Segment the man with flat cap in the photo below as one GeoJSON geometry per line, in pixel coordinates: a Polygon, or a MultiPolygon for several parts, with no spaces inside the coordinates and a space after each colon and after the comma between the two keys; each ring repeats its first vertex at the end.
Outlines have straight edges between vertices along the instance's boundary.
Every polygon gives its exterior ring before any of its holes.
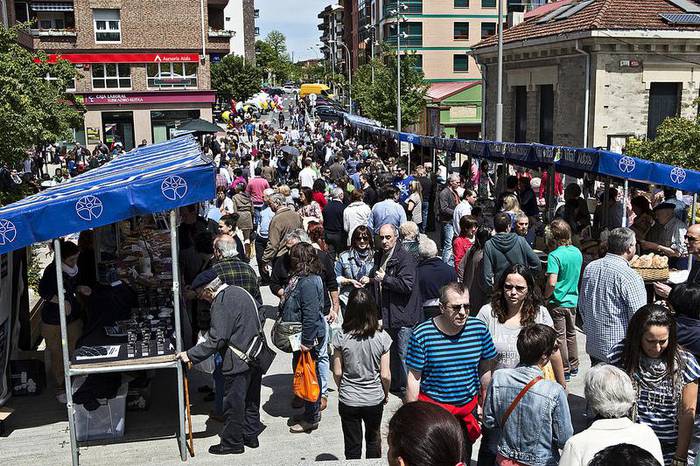
{"type": "Polygon", "coordinates": [[[669,257],[669,265],[674,268],[679,258],[687,255],[687,249],[685,241],[685,237],[687,230],[686,224],[674,215],[675,205],[671,202],[663,202],[654,208],[655,223],[650,230],[645,241],[640,242],[641,249],[645,253],[651,252],[669,257]]]}

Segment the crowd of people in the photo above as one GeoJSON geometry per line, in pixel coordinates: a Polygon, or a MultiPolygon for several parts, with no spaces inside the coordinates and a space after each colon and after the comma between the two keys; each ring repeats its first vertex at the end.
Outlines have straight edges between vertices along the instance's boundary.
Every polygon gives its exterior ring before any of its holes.
{"type": "Polygon", "coordinates": [[[650,251],[667,256],[679,268],[691,257],[700,258],[700,226],[687,227],[684,203],[668,190],[656,196],[640,191],[623,200],[615,189],[601,193],[597,208],[590,210],[576,181],[564,187],[558,174],[554,192],[562,197],[554,219],[543,223],[541,180],[536,173],[496,171],[485,162],[457,171],[423,161],[409,169],[395,147],[380,140],[361,140],[340,123],[316,121],[301,102],[291,104],[291,130],[279,121],[246,119],[221,138],[207,138],[204,148],[217,166],[217,196],[210,203],[181,208],[179,233],[182,279],[190,319],[201,341],[177,357],[196,364],[217,354],[210,419],[223,422],[220,443],[210,448],[211,454],[238,454],[259,446],[261,370],[227,348],[246,349],[259,332],[260,287],[268,286],[280,302],[272,319],[299,325],[291,362],[293,371],[303,352],[314,360],[320,393],[316,399],[291,398],[290,403],[299,413],[288,420],[290,433],[309,433],[322,427],[322,411],[336,408],[341,419],[346,459],[356,459],[365,457],[381,457],[381,430],[384,406],[392,395],[405,403],[389,421],[388,458],[391,465],[469,464],[474,443],[481,437],[478,465],[556,465],[693,464],[700,441],[700,430],[695,429],[700,347],[700,289],[697,259],[686,282],[672,287],[662,282],[649,287],[629,265],[635,255],[650,251]],[[589,427],[575,435],[566,387],[583,365],[577,342],[577,325],[581,325],[592,366],[584,378],[589,427]],[[581,253],[583,239],[600,236],[601,246],[592,258],[581,253]],[[338,406],[331,407],[328,396],[331,376],[338,389],[338,406]]]}

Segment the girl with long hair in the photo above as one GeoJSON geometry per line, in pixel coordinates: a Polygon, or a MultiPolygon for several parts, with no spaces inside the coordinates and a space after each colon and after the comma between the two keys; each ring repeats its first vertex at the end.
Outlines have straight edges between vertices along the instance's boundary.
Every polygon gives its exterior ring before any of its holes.
{"type": "Polygon", "coordinates": [[[381,458],[381,423],[384,405],[387,401],[391,379],[390,364],[390,348],[392,341],[388,334],[379,327],[379,310],[370,293],[364,287],[351,291],[345,313],[341,331],[333,335],[331,343],[334,349],[332,366],[335,380],[338,387],[339,409],[344,438],[346,459],[360,459],[362,455],[362,433],[364,424],[366,447],[366,458],[381,458]]]}
{"type": "Polygon", "coordinates": [[[343,304],[347,304],[350,294],[353,289],[361,288],[364,286],[359,282],[362,277],[368,276],[374,265],[373,234],[371,230],[365,225],[361,225],[356,227],[352,233],[350,247],[349,249],[341,253],[335,264],[335,272],[340,288],[339,298],[343,304]]]}
{"type": "Polygon", "coordinates": [[[322,211],[320,205],[314,200],[312,190],[307,187],[300,188],[299,196],[300,207],[298,211],[306,226],[309,222],[314,221],[322,224],[323,220],[322,211]]]}

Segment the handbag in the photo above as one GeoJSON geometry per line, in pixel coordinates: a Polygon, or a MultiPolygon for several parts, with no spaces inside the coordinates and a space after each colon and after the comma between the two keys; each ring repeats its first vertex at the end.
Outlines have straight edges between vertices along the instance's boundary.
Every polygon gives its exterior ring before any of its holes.
{"type": "Polygon", "coordinates": [[[246,351],[242,351],[229,343],[228,347],[231,351],[251,368],[259,369],[263,374],[267,373],[272,364],[277,354],[268,346],[259,316],[257,313],[257,303],[250,293],[244,290],[254,304],[256,311],[256,317],[258,325],[258,333],[252,340],[246,351]]]}
{"type": "Polygon", "coordinates": [[[271,332],[271,337],[273,345],[283,352],[290,353],[294,352],[290,341],[290,337],[303,331],[301,322],[284,322],[280,316],[274,323],[271,332]]]}
{"type": "Polygon", "coordinates": [[[311,402],[316,402],[320,394],[320,387],[318,381],[316,370],[316,363],[311,356],[310,352],[306,351],[301,353],[295,369],[293,385],[293,391],[296,396],[304,400],[311,402]]]}

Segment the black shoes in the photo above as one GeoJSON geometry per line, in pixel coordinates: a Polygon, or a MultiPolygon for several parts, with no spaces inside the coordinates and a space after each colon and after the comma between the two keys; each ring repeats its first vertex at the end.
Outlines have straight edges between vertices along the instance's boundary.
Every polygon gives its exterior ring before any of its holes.
{"type": "Polygon", "coordinates": [[[243,446],[235,448],[231,448],[225,447],[220,444],[211,446],[208,450],[210,454],[217,455],[240,454],[244,453],[244,448],[243,446]]]}
{"type": "Polygon", "coordinates": [[[247,447],[254,449],[259,447],[259,440],[256,438],[252,438],[254,439],[245,439],[244,441],[244,445],[247,447]]]}

